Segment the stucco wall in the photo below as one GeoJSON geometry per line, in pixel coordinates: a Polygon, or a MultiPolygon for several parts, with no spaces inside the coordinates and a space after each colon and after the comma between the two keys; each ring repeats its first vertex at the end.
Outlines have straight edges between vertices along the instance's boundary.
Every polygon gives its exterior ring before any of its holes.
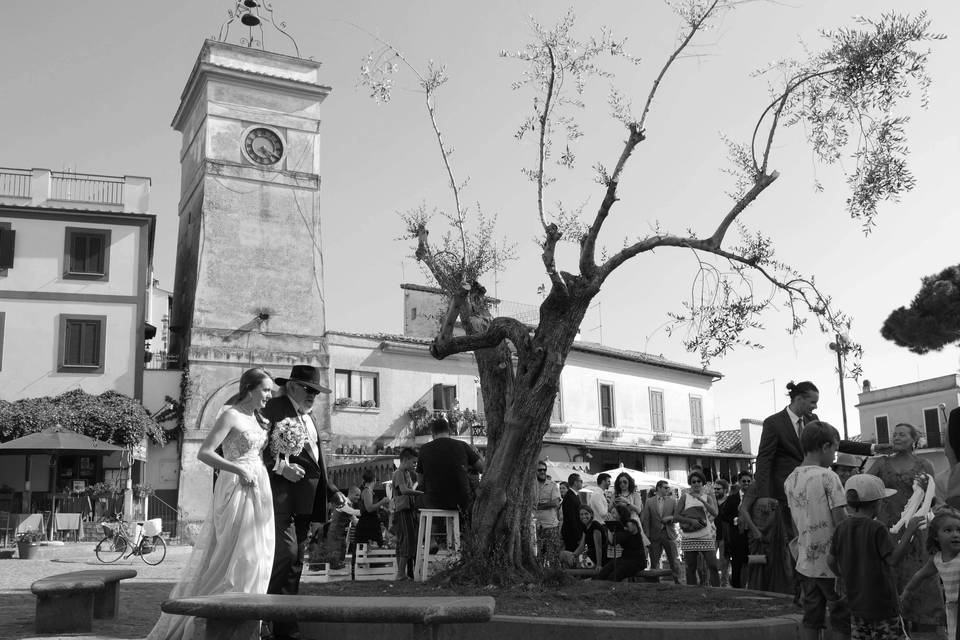
{"type": "Polygon", "coordinates": [[[715,433],[713,397],[710,378],[669,369],[582,353],[571,352],[561,378],[561,406],[562,422],[572,427],[571,435],[575,437],[596,437],[600,429],[600,405],[599,386],[601,382],[614,385],[614,428],[622,430],[624,434],[616,441],[628,443],[648,443],[653,436],[650,411],[650,388],[663,391],[665,431],[671,434],[670,446],[690,446],[693,436],[691,422],[690,395],[699,396],[702,400],[704,437],[713,437],[715,433]]]}
{"type": "Polygon", "coordinates": [[[10,401],[21,398],[59,394],[77,387],[95,395],[110,389],[134,397],[137,347],[136,333],[137,309],[135,304],[115,304],[37,300],[1,300],[0,309],[6,313],[3,341],[3,361],[0,373],[0,398],[10,401]],[[103,373],[57,372],[60,339],[60,314],[106,315],[105,336],[105,360],[103,373]]]}
{"type": "Polygon", "coordinates": [[[110,295],[136,295],[138,288],[138,270],[140,229],[136,226],[101,224],[79,221],[4,217],[0,215],[0,221],[10,223],[16,232],[15,265],[0,282],[0,287],[6,290],[39,292],[74,293],[110,295]],[[109,229],[111,233],[109,256],[109,276],[107,281],[64,279],[64,266],[65,231],[67,227],[90,229],[109,229]]]}
{"type": "MultiPolygon", "coordinates": [[[[613,383],[616,427],[624,432],[614,443],[635,445],[648,443],[652,437],[648,388],[653,387],[663,391],[666,430],[671,434],[670,447],[691,447],[693,440],[688,396],[695,394],[703,399],[704,437],[714,438],[715,429],[712,417],[714,409],[710,378],[648,365],[574,352],[570,356],[561,378],[562,423],[571,426],[568,438],[598,441],[601,430],[600,424],[598,380],[613,383]]],[[[475,362],[469,353],[439,361],[430,357],[424,346],[387,343],[386,349],[381,348],[381,340],[332,334],[328,337],[330,353],[330,387],[334,388],[335,369],[376,372],[379,378],[380,407],[370,408],[332,406],[332,434],[336,444],[368,444],[378,439],[385,446],[408,429],[407,410],[420,399],[431,409],[433,384],[456,384],[460,409],[477,409],[477,391],[479,386],[475,362]]]]}
{"type": "Polygon", "coordinates": [[[329,345],[330,353],[330,387],[334,388],[335,369],[377,372],[379,379],[380,406],[373,408],[350,407],[344,408],[332,406],[335,394],[331,394],[331,446],[369,445],[375,442],[395,447],[409,431],[410,420],[405,413],[418,401],[433,409],[433,384],[456,385],[460,409],[477,409],[477,375],[472,356],[459,356],[439,361],[423,355],[381,351],[378,341],[331,336],[329,345]]]}

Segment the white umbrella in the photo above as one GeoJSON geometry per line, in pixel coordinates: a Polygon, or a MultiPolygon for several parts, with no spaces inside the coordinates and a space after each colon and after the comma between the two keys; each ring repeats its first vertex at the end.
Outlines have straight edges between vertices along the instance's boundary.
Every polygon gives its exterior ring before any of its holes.
{"type": "Polygon", "coordinates": [[[619,467],[602,472],[610,475],[613,482],[619,473],[626,473],[632,478],[638,488],[648,489],[656,486],[657,482],[664,480],[667,481],[670,487],[682,489],[689,488],[689,485],[683,482],[626,467],[622,465],[619,467]]]}

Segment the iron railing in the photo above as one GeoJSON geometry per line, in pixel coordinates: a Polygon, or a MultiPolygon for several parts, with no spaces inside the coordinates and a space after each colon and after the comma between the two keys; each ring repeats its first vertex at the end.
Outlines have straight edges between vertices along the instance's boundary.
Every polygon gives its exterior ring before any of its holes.
{"type": "Polygon", "coordinates": [[[149,497],[147,501],[147,519],[158,518],[162,519],[162,531],[169,533],[170,538],[178,538],[178,526],[179,522],[182,518],[182,511],[179,509],[170,505],[154,494],[149,497]]]}
{"type": "Polygon", "coordinates": [[[27,198],[31,197],[31,180],[32,172],[28,170],[0,168],[0,196],[27,198]]]}
{"type": "Polygon", "coordinates": [[[123,205],[124,201],[123,197],[124,181],[122,177],[103,176],[90,174],[83,174],[56,172],[51,172],[51,192],[50,196],[52,200],[84,202],[113,205],[123,205]]]}

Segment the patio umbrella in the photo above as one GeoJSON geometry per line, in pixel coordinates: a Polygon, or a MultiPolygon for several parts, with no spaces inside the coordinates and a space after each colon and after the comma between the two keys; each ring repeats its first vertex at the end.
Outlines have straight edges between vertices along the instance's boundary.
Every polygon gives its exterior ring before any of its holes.
{"type": "Polygon", "coordinates": [[[620,467],[608,470],[604,472],[610,475],[613,481],[619,473],[626,473],[632,477],[638,488],[648,489],[656,486],[657,482],[664,480],[667,481],[670,487],[684,489],[690,487],[686,483],[669,478],[625,467],[621,463],[620,467]]]}
{"type": "MultiPolygon", "coordinates": [[[[0,455],[26,455],[25,476],[28,488],[31,472],[31,455],[51,455],[51,468],[55,468],[58,457],[64,455],[106,456],[116,452],[122,452],[125,448],[77,433],[59,425],[0,444],[0,455]]],[[[50,522],[50,533],[51,539],[56,515],[56,505],[54,499],[50,522]]],[[[54,486],[51,482],[51,494],[55,495],[54,486]]]]}
{"type": "Polygon", "coordinates": [[[40,455],[45,454],[54,456],[65,455],[107,455],[125,450],[122,447],[86,436],[57,425],[39,432],[31,434],[0,444],[0,455],[40,455]]]}

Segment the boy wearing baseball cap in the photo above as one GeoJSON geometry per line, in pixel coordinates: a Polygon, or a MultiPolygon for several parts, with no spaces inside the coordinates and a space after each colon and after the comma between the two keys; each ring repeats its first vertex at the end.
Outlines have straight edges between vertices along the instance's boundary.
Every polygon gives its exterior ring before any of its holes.
{"type": "Polygon", "coordinates": [[[850,637],[855,640],[868,638],[879,640],[908,640],[901,618],[896,580],[892,567],[898,563],[906,552],[910,540],[925,518],[918,517],[911,520],[900,542],[895,547],[894,540],[883,524],[875,520],[882,500],[895,494],[896,490],[886,488],[880,478],[866,473],[850,476],[845,485],[848,517],[838,525],[832,539],[829,565],[844,582],[851,616],[850,637]]]}

